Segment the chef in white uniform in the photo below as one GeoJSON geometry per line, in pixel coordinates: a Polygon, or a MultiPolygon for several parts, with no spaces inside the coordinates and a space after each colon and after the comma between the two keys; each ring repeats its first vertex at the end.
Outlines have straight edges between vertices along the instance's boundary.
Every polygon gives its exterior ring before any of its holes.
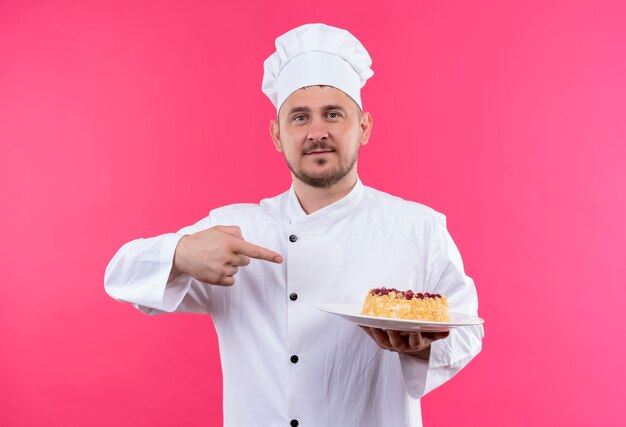
{"type": "Polygon", "coordinates": [[[204,219],[175,233],[131,241],[117,252],[105,271],[105,290],[112,298],[130,303],[146,314],[178,312],[204,313],[212,316],[218,335],[223,374],[224,425],[234,427],[339,426],[344,427],[421,426],[420,397],[457,374],[481,349],[482,326],[461,327],[444,334],[408,334],[362,327],[316,308],[325,302],[362,304],[368,289],[382,286],[448,295],[451,311],[477,316],[477,297],[473,281],[465,275],[461,257],[445,226],[445,216],[427,207],[364,186],[357,174],[358,149],[368,141],[372,127],[372,115],[362,111],[360,90],[372,74],[370,57],[360,42],[347,31],[320,24],[308,24],[287,32],[276,40],[276,51],[266,61],[262,88],[277,108],[277,119],[271,121],[271,135],[276,148],[284,155],[294,180],[289,191],[256,204],[238,204],[215,209],[204,219]]]}

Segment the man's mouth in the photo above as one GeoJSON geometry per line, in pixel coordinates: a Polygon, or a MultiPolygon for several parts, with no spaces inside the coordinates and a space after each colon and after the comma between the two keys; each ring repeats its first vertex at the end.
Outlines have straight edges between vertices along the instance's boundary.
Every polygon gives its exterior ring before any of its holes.
{"type": "Polygon", "coordinates": [[[331,149],[316,149],[318,150],[314,150],[303,153],[306,155],[320,155],[333,152],[335,151],[331,149]]]}
{"type": "Polygon", "coordinates": [[[304,155],[310,155],[315,156],[330,153],[335,151],[333,147],[322,141],[319,141],[311,144],[303,150],[304,155]]]}

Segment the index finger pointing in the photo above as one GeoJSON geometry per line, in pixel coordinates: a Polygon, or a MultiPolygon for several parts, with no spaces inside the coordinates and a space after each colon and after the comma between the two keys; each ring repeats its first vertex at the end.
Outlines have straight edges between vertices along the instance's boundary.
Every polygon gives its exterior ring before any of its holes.
{"type": "Polygon", "coordinates": [[[253,258],[278,263],[282,263],[283,259],[281,255],[268,249],[253,244],[245,241],[241,241],[235,248],[235,253],[243,255],[253,258]]]}

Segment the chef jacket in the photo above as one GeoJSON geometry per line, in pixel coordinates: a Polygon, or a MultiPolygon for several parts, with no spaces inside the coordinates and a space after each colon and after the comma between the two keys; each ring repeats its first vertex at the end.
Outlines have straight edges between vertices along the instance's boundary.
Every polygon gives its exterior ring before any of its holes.
{"type": "Polygon", "coordinates": [[[339,426],[346,427],[421,426],[420,397],[449,379],[469,362],[481,349],[482,326],[455,328],[447,338],[432,342],[429,361],[382,349],[354,323],[316,308],[325,302],[362,304],[369,289],[383,286],[446,295],[452,312],[477,315],[477,297],[474,283],[465,273],[460,255],[446,228],[443,215],[423,205],[398,198],[365,186],[359,180],[347,196],[309,215],[304,212],[293,189],[257,204],[235,204],[214,210],[204,219],[175,233],[129,242],[120,249],[108,265],[105,276],[105,289],[112,298],[131,303],[144,313],[189,312],[211,314],[218,336],[223,376],[224,425],[236,427],[339,426]],[[167,283],[176,246],[181,237],[218,225],[239,226],[246,240],[282,254],[285,262],[279,264],[253,259],[249,265],[238,270],[233,287],[208,285],[184,274],[167,283]]]}

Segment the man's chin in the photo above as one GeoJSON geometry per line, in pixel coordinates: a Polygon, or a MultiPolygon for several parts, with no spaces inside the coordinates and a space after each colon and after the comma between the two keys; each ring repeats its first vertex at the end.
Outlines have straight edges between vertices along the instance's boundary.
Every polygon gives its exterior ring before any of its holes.
{"type": "Polygon", "coordinates": [[[313,173],[308,173],[308,171],[299,171],[301,172],[295,175],[299,180],[308,185],[317,188],[328,188],[334,185],[339,182],[344,178],[346,174],[339,171],[329,171],[313,173]]]}
{"type": "Polygon", "coordinates": [[[332,180],[335,176],[339,174],[339,172],[335,170],[321,170],[301,170],[299,174],[301,176],[306,177],[310,179],[317,180],[332,180]]]}

